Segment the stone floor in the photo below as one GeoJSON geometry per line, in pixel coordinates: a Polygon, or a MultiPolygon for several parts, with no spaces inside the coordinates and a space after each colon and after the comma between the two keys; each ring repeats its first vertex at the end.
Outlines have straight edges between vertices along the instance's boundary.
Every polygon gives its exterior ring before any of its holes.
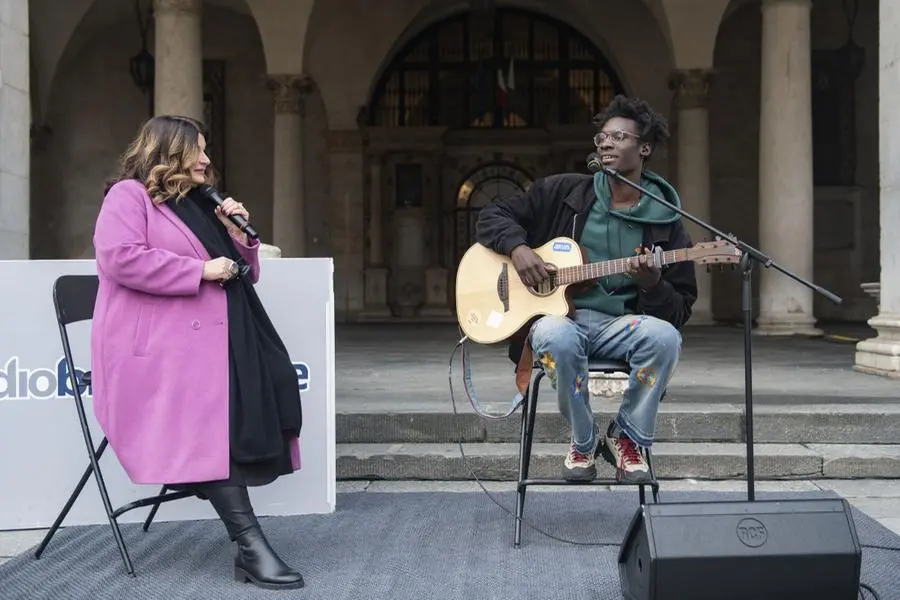
{"type": "MultiPolygon", "coordinates": [[[[518,415],[504,421],[477,419],[463,389],[463,373],[459,354],[454,356],[452,372],[448,372],[450,357],[461,336],[454,325],[340,325],[336,331],[336,400],[339,479],[426,479],[442,481],[470,479],[456,444],[462,427],[471,446],[465,450],[480,467],[479,476],[498,480],[514,479],[517,463],[518,415]]],[[[758,479],[900,478],[900,382],[853,371],[855,341],[875,335],[867,326],[821,325],[827,334],[817,339],[752,336],[754,423],[758,479]]],[[[683,354],[662,406],[658,442],[657,455],[664,478],[730,479],[743,477],[744,345],[741,327],[688,327],[683,333],[683,354]]],[[[490,414],[504,414],[514,394],[513,368],[504,345],[486,346],[467,344],[475,393],[482,410],[490,414]]],[[[552,391],[545,383],[538,404],[543,442],[558,442],[559,448],[536,448],[536,470],[546,467],[555,473],[567,439],[552,391]]],[[[613,414],[621,397],[592,399],[593,410],[613,414]]]]}
{"type": "MultiPolygon", "coordinates": [[[[454,347],[461,337],[455,325],[340,325],[336,332],[336,412],[371,412],[382,407],[398,410],[446,410],[449,406],[448,366],[454,347]]],[[[875,336],[868,327],[825,325],[827,337],[808,339],[752,336],[753,401],[757,404],[882,403],[900,401],[900,382],[853,371],[854,339],[875,336]]],[[[667,392],[667,402],[712,402],[739,404],[744,402],[744,350],[742,329],[733,327],[689,327],[684,331],[682,359],[667,392]]],[[[507,357],[505,345],[485,346],[467,343],[475,392],[482,400],[508,403],[514,394],[513,366],[507,357]]],[[[462,369],[458,352],[454,358],[452,377],[455,395],[462,398],[462,369]]]]}

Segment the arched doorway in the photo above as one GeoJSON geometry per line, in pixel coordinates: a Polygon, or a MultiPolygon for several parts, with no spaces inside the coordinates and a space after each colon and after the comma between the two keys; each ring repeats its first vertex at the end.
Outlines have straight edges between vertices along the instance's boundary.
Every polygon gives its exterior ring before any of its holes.
{"type": "MultiPolygon", "coordinates": [[[[73,259],[93,257],[92,233],[105,182],[115,173],[119,155],[151,112],[149,95],[144,93],[130,73],[129,59],[142,49],[140,32],[149,22],[150,0],[115,2],[92,0],[88,10],[83,2],[62,3],[60,20],[40,20],[35,30],[45,35],[32,37],[32,57],[55,56],[55,39],[68,40],[55,65],[44,63],[38,77],[47,78],[45,109],[36,116],[47,129],[32,146],[30,163],[41,166],[41,177],[31,177],[31,258],[73,259]]],[[[225,183],[220,187],[236,198],[265,198],[272,179],[259,178],[272,164],[272,142],[257,132],[271,129],[271,95],[257,82],[266,71],[264,50],[259,30],[244,0],[224,2],[217,0],[202,6],[204,23],[202,80],[205,118],[211,130],[210,154],[225,183]]],[[[256,201],[253,220],[265,240],[271,227],[271,204],[256,201]]]]}
{"type": "Polygon", "coordinates": [[[514,166],[501,163],[480,167],[468,177],[459,187],[456,198],[456,217],[455,260],[457,265],[467,249],[474,243],[475,227],[480,210],[495,200],[520,194],[528,190],[532,182],[531,178],[524,172],[514,166]]]}
{"type": "Polygon", "coordinates": [[[584,156],[591,151],[592,119],[624,86],[596,45],[570,25],[535,12],[509,7],[459,13],[428,27],[397,51],[378,79],[360,124],[366,131],[369,184],[366,193],[367,220],[366,305],[374,311],[386,306],[394,316],[432,317],[443,314],[450,317],[456,267],[463,253],[472,244],[478,211],[493,200],[525,191],[535,178],[566,170],[584,170],[584,156]]]}

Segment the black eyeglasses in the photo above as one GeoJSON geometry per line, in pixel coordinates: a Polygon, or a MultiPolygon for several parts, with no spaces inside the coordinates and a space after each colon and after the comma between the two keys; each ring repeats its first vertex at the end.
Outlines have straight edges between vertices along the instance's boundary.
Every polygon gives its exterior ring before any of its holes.
{"type": "Polygon", "coordinates": [[[628,137],[632,137],[636,139],[640,139],[640,136],[636,134],[622,130],[614,130],[612,131],[601,131],[595,134],[593,139],[595,146],[600,146],[603,141],[610,139],[618,143],[624,141],[628,137]]]}

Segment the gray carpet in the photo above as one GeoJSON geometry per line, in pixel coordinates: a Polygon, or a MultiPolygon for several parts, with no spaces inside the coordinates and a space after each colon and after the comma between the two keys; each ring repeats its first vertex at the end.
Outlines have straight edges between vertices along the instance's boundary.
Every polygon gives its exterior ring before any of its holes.
{"type": "MultiPolygon", "coordinates": [[[[108,526],[77,527],[59,531],[41,560],[34,560],[30,551],[0,566],[0,598],[20,600],[60,599],[175,600],[290,598],[333,600],[519,599],[588,600],[619,600],[621,596],[616,565],[618,546],[637,504],[637,492],[528,492],[525,519],[554,535],[584,542],[609,542],[613,547],[574,546],[557,541],[525,527],[521,549],[512,548],[514,520],[482,493],[360,493],[339,495],[336,514],[261,519],[272,543],[306,577],[306,589],[274,593],[232,581],[232,549],[219,522],[155,523],[146,534],[136,524],[122,527],[138,576],[127,577],[108,526]]],[[[862,581],[874,587],[883,600],[900,599],[900,552],[863,548],[862,581]]],[[[853,511],[861,544],[900,547],[900,538],[860,512],[853,511]]],[[[740,494],[666,493],[663,485],[662,501],[743,499],[740,494]]],[[[513,493],[493,494],[505,507],[514,507],[513,493]]],[[[759,494],[759,498],[812,496],[808,494],[759,494]]]]}

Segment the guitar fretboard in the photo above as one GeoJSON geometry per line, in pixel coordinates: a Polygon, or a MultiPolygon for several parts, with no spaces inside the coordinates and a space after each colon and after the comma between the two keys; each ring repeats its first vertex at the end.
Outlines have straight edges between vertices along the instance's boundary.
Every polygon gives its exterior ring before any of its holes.
{"type": "MultiPolygon", "coordinates": [[[[630,258],[621,258],[611,260],[561,268],[556,272],[555,280],[557,285],[577,283],[623,273],[627,271],[627,262],[630,258]]],[[[684,248],[662,252],[659,260],[662,266],[691,260],[689,248],[684,248]]]]}

